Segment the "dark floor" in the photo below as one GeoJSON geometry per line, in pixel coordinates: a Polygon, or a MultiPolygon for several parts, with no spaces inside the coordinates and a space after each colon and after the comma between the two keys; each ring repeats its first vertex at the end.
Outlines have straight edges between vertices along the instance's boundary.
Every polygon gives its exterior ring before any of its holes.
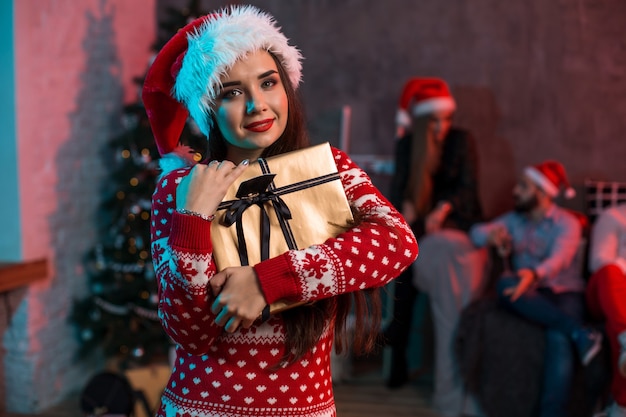
{"type": "MultiPolygon", "coordinates": [[[[347,381],[335,387],[335,395],[338,417],[438,417],[430,408],[429,401],[429,389],[422,385],[411,384],[399,389],[391,390],[384,387],[382,379],[370,378],[347,381]]],[[[84,417],[78,406],[79,398],[75,396],[68,399],[61,404],[43,412],[36,417],[84,417]]],[[[35,417],[21,414],[9,414],[5,417],[35,417]]]]}
{"type": "MultiPolygon", "coordinates": [[[[352,372],[335,386],[335,395],[338,417],[437,417],[430,407],[429,401],[431,390],[431,384],[428,378],[415,374],[412,382],[401,388],[392,390],[385,387],[383,378],[381,361],[377,359],[355,360],[352,372]]],[[[19,414],[7,414],[6,417],[84,417],[79,407],[79,396],[75,393],[60,404],[34,416],[19,414]]]]}

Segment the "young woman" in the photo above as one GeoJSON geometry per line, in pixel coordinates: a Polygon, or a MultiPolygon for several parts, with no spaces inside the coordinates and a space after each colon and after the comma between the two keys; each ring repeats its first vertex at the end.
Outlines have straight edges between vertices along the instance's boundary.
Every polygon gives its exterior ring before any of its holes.
{"type": "Polygon", "coordinates": [[[300,52],[289,44],[272,17],[251,6],[234,6],[194,21],[178,32],[157,56],[145,80],[143,98],[161,154],[179,153],[178,136],[189,114],[208,138],[209,162],[164,173],[153,196],[152,225],[152,252],[160,290],[159,314],[165,330],[176,343],[177,359],[169,382],[163,394],[157,416],[335,416],[329,356],[335,340],[340,351],[344,346],[345,318],[353,307],[358,318],[367,318],[357,325],[355,347],[364,351],[373,347],[381,310],[376,290],[398,276],[417,256],[417,241],[402,217],[378,191],[367,176],[341,150],[332,150],[344,189],[355,215],[355,224],[338,236],[302,250],[292,250],[252,266],[230,267],[217,272],[212,256],[211,221],[230,184],[245,170],[249,161],[307,147],[308,143],[302,110],[295,92],[301,77],[300,52]],[[281,299],[307,303],[261,321],[257,320],[266,306],[281,299]]]}
{"type": "Polygon", "coordinates": [[[453,126],[453,117],[456,110],[456,103],[443,79],[415,77],[406,82],[400,98],[397,121],[399,125],[396,147],[396,170],[391,182],[390,200],[402,213],[419,240],[422,256],[394,282],[394,319],[384,333],[392,352],[390,371],[387,382],[388,387],[395,388],[404,385],[409,380],[408,349],[415,301],[420,290],[428,294],[432,314],[435,340],[434,347],[434,381],[433,406],[443,416],[476,415],[470,406],[466,406],[466,397],[454,352],[455,337],[461,310],[481,292],[485,282],[486,251],[474,249],[466,233],[472,224],[483,219],[478,190],[478,160],[475,140],[471,132],[453,126]]]}

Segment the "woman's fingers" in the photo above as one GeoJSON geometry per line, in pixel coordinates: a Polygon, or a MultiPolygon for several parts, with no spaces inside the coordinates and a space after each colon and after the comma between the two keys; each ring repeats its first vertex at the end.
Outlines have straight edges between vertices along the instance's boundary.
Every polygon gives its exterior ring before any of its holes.
{"type": "Polygon", "coordinates": [[[215,314],[219,316],[225,309],[227,314],[227,304],[224,297],[220,294],[221,295],[217,295],[211,307],[211,311],[215,314]]]}
{"type": "Polygon", "coordinates": [[[228,320],[233,316],[229,313],[227,305],[226,307],[225,305],[219,312],[216,317],[215,321],[217,324],[222,326],[226,324],[227,320],[228,320]]]}
{"type": "Polygon", "coordinates": [[[235,166],[231,163],[233,165],[233,169],[231,173],[229,174],[232,176],[233,180],[239,177],[248,166],[249,165],[249,161],[250,160],[246,159],[242,161],[242,162],[235,166]]]}
{"type": "Polygon", "coordinates": [[[226,194],[228,189],[235,180],[241,175],[248,165],[248,160],[244,160],[240,164],[236,165],[230,161],[214,161],[209,162],[207,165],[199,164],[193,167],[188,175],[182,179],[178,186],[176,199],[177,203],[177,208],[184,208],[188,210],[204,214],[208,216],[214,214],[226,194]]]}
{"type": "Polygon", "coordinates": [[[227,160],[220,161],[214,160],[210,161],[207,165],[207,168],[212,168],[216,170],[225,170],[229,168],[234,169],[241,167],[243,169],[249,165],[249,160],[245,158],[240,164],[236,165],[232,162],[227,160]]]}
{"type": "Polygon", "coordinates": [[[218,295],[213,303],[211,307],[211,311],[216,315],[215,321],[218,325],[227,327],[228,325],[232,325],[238,320],[236,316],[234,311],[230,311],[227,301],[226,297],[218,295]]]}
{"type": "Polygon", "coordinates": [[[215,323],[225,327],[226,331],[233,332],[239,327],[249,328],[258,318],[267,303],[262,293],[255,273],[252,267],[232,267],[226,268],[213,276],[209,282],[211,286],[212,291],[216,291],[219,287],[219,292],[211,306],[211,311],[216,315],[215,319],[215,323]]]}
{"type": "Polygon", "coordinates": [[[224,274],[216,273],[214,276],[209,279],[209,283],[208,284],[214,297],[218,297],[225,283],[226,278],[224,274]]]}
{"type": "Polygon", "coordinates": [[[215,323],[224,327],[227,332],[235,332],[240,325],[245,328],[250,328],[256,319],[251,319],[238,315],[234,307],[224,303],[226,302],[218,295],[211,307],[212,312],[216,314],[215,323]]]}

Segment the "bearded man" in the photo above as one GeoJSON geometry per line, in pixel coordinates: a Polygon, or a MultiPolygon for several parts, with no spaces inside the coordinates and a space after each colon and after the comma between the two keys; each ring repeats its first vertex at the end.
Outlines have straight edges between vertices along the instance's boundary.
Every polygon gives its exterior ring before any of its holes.
{"type": "Polygon", "coordinates": [[[547,161],[525,168],[513,189],[515,209],[489,222],[476,224],[469,231],[470,240],[478,247],[494,246],[500,255],[508,258],[510,266],[497,283],[498,296],[501,303],[516,314],[545,328],[545,342],[543,377],[539,417],[565,417],[569,415],[567,408],[575,367],[576,356],[585,367],[596,356],[602,346],[601,333],[583,326],[585,303],[584,295],[585,283],[583,276],[582,259],[584,252],[580,221],[569,211],[558,206],[554,200],[564,190],[566,198],[574,195],[562,164],[556,161],[547,161]]]}

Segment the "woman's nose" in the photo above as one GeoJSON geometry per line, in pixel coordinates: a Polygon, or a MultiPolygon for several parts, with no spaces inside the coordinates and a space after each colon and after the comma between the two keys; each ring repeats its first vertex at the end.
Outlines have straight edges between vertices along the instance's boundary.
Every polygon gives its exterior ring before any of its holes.
{"type": "Polygon", "coordinates": [[[258,94],[255,94],[250,96],[246,104],[246,112],[249,114],[256,112],[257,112],[263,109],[264,103],[262,96],[258,94]]]}

